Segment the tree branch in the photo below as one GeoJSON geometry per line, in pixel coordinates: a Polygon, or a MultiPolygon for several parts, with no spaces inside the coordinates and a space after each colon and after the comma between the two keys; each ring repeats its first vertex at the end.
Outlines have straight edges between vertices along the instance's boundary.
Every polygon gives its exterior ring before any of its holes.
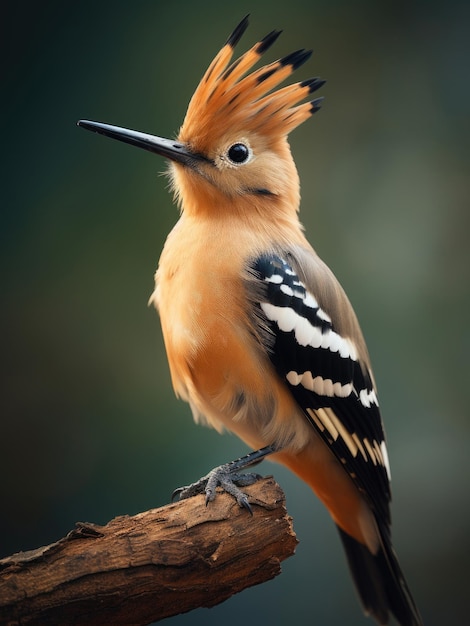
{"type": "Polygon", "coordinates": [[[226,493],[219,493],[215,502],[206,507],[202,495],[133,516],[117,517],[104,526],[79,522],[67,536],[55,543],[32,551],[18,553],[0,561],[0,624],[58,624],[79,625],[128,624],[143,625],[199,607],[211,607],[245,588],[269,580],[280,573],[280,562],[294,553],[297,542],[285,505],[284,493],[272,478],[266,478],[245,489],[253,506],[253,517],[226,493]]]}

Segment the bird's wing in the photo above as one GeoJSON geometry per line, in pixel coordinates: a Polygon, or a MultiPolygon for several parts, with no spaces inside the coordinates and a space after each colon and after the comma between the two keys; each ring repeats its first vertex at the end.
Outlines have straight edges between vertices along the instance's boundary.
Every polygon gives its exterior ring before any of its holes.
{"type": "Polygon", "coordinates": [[[330,448],[364,495],[380,521],[389,524],[390,473],[382,423],[371,372],[362,354],[365,350],[365,345],[351,305],[333,275],[317,257],[313,258],[322,275],[318,280],[309,278],[312,273],[301,266],[303,258],[290,252],[261,255],[252,261],[249,269],[254,281],[253,304],[259,329],[270,358],[278,374],[287,384],[306,417],[330,448]],[[349,336],[343,332],[349,326],[341,320],[352,315],[352,328],[357,337],[349,336]],[[323,282],[334,281],[330,286],[323,282]]]}

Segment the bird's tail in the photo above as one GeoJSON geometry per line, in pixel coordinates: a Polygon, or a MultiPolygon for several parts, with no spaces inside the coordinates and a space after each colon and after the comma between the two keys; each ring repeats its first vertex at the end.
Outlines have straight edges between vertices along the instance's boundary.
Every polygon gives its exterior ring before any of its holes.
{"type": "Polygon", "coordinates": [[[423,626],[422,619],[412,597],[389,537],[382,534],[382,544],[378,553],[374,556],[366,546],[357,541],[338,527],[341,539],[346,552],[348,563],[365,612],[373,617],[381,626],[389,623],[389,611],[393,614],[401,626],[423,626]]]}

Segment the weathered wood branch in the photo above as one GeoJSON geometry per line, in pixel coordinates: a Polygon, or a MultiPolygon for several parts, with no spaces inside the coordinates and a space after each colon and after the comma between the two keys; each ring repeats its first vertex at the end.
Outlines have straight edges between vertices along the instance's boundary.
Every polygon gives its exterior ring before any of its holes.
{"type": "Polygon", "coordinates": [[[59,624],[78,625],[131,624],[142,625],[199,607],[211,607],[245,588],[269,580],[280,573],[280,562],[294,553],[297,542],[285,505],[284,493],[272,478],[266,478],[245,489],[253,506],[253,516],[238,506],[231,496],[221,492],[207,508],[202,495],[136,515],[115,518],[104,526],[81,523],[62,540],[39,549],[15,554],[0,561],[0,624],[59,624]]]}

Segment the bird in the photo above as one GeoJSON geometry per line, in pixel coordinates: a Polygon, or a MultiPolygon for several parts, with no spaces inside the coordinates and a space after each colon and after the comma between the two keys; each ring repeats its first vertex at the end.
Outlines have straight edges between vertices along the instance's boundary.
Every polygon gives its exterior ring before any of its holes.
{"type": "Polygon", "coordinates": [[[248,27],[248,15],[235,28],[209,66],[192,97],[176,140],[98,122],[80,119],[78,126],[163,156],[169,164],[168,174],[180,217],[163,246],[150,301],[158,310],[175,395],[189,402],[195,421],[235,433],[254,451],[218,467],[194,483],[175,491],[181,499],[203,491],[209,504],[220,486],[250,511],[251,505],[242,487],[257,479],[255,474],[242,472],[267,457],[284,465],[305,481],[326,507],[337,527],[364,612],[380,624],[387,624],[392,613],[401,626],[422,626],[422,621],[392,545],[390,507],[390,468],[385,437],[369,355],[355,312],[338,280],[309,244],[299,219],[300,181],[288,140],[289,133],[320,110],[323,98],[310,96],[326,83],[319,76],[280,86],[311,57],[311,50],[300,49],[259,67],[258,63],[283,31],[273,30],[233,61],[234,50],[248,27]]]}

